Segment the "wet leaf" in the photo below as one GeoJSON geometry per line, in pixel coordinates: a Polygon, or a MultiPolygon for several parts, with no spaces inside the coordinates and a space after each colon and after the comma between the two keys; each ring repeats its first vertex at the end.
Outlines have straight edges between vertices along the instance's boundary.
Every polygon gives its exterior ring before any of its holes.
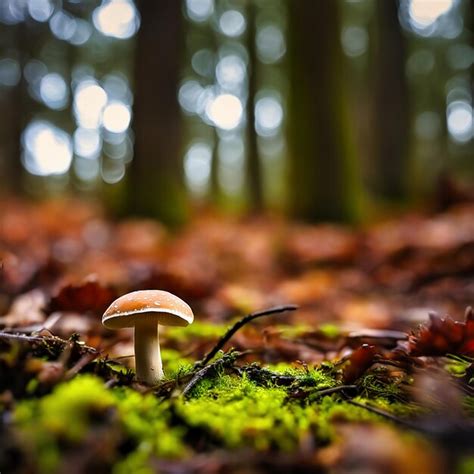
{"type": "Polygon", "coordinates": [[[90,277],[79,283],[71,283],[61,286],[55,295],[51,298],[47,312],[51,313],[55,311],[65,311],[83,313],[90,312],[96,314],[102,314],[108,306],[112,303],[117,296],[116,292],[112,289],[104,286],[93,277],[90,277]]]}

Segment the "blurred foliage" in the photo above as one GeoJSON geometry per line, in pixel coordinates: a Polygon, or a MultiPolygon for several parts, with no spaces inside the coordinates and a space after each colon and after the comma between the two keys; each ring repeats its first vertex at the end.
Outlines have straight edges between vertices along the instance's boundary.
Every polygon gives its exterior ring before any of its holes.
{"type": "MultiPolygon", "coordinates": [[[[174,98],[160,84],[160,71],[149,65],[149,75],[161,92],[179,103],[183,117],[179,129],[164,133],[162,125],[177,119],[156,105],[156,117],[134,122],[133,111],[141,110],[153,93],[138,98],[133,89],[138,83],[135,42],[144,24],[154,15],[139,16],[144,6],[131,0],[112,0],[79,2],[47,0],[3,1],[0,10],[0,180],[3,188],[36,196],[67,191],[96,196],[109,202],[111,208],[134,213],[149,212],[170,222],[182,220],[185,206],[181,190],[170,193],[146,192],[145,204],[130,205],[136,183],[129,178],[141,160],[149,163],[150,181],[161,174],[171,176],[160,189],[175,181],[182,170],[188,194],[195,201],[241,210],[263,198],[264,208],[283,210],[301,194],[286,178],[294,159],[287,130],[314,129],[319,120],[325,136],[352,135],[357,139],[342,150],[341,158],[360,170],[365,186],[378,199],[383,196],[386,177],[377,163],[389,158],[379,150],[391,149],[390,163],[409,185],[402,199],[432,194],[440,178],[451,175],[469,184],[473,174],[472,99],[472,2],[461,0],[430,2],[426,0],[389,0],[399,8],[388,14],[404,41],[380,37],[381,16],[375,12],[379,3],[369,0],[337,0],[341,21],[332,27],[330,44],[304,44],[307,59],[321,47],[321,59],[340,41],[345,59],[333,88],[322,84],[321,96],[328,95],[328,103],[336,103],[347,95],[350,110],[347,127],[328,119],[332,114],[327,105],[312,111],[308,118],[293,112],[289,118],[288,99],[302,85],[294,82],[295,57],[287,47],[295,26],[288,23],[288,3],[282,0],[187,0],[182,3],[183,32],[176,31],[176,44],[182,41],[181,68],[174,98]],[[396,111],[387,97],[371,91],[385,88],[393,95],[400,87],[408,90],[406,111],[396,111]],[[133,156],[144,132],[143,123],[155,123],[157,146],[152,148],[153,126],[143,135],[149,137],[134,164],[133,156]],[[396,128],[408,130],[398,153],[388,143],[396,137],[396,128]],[[387,70],[382,59],[393,54],[401,58],[399,70],[387,70]],[[180,146],[163,148],[161,131],[180,146]],[[155,201],[170,200],[163,210],[155,201]],[[169,170],[165,162],[175,163],[169,170]]],[[[329,178],[334,166],[333,159],[302,143],[296,159],[308,164],[319,158],[318,170],[329,178]]],[[[322,185],[300,183],[302,192],[322,185]]],[[[301,55],[302,75],[309,63],[301,55]]],[[[303,211],[303,217],[311,217],[315,210],[303,211]]],[[[348,201],[359,199],[351,194],[348,201]]],[[[145,180],[143,171],[137,179],[145,180]]]]}

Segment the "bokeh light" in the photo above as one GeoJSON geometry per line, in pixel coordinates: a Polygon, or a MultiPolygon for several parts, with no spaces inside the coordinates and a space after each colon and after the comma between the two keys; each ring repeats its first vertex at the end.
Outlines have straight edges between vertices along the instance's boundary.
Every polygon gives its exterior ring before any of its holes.
{"type": "Polygon", "coordinates": [[[65,108],[68,102],[68,87],[63,77],[56,73],[49,73],[41,78],[39,91],[41,99],[49,108],[59,110],[65,108]]]}
{"type": "Polygon", "coordinates": [[[0,19],[3,23],[13,25],[21,22],[25,20],[27,12],[25,7],[26,7],[25,1],[13,0],[2,0],[0,3],[0,19]]]}
{"type": "Polygon", "coordinates": [[[472,139],[474,130],[472,105],[464,101],[454,101],[448,105],[447,112],[447,122],[448,130],[453,139],[456,141],[464,143],[472,139]]]}
{"type": "Polygon", "coordinates": [[[409,6],[409,13],[411,21],[417,28],[424,28],[429,26],[437,20],[442,15],[448,12],[453,7],[453,0],[411,0],[409,6]]]}
{"type": "Polygon", "coordinates": [[[102,34],[119,39],[127,39],[133,36],[139,28],[139,15],[133,3],[128,0],[110,0],[104,2],[101,6],[95,9],[92,16],[94,25],[102,34]]]}
{"type": "Polygon", "coordinates": [[[246,75],[246,66],[243,60],[239,56],[233,55],[229,55],[220,59],[216,67],[216,77],[219,84],[223,89],[232,90],[237,88],[244,82],[246,75]]]}
{"type": "Polygon", "coordinates": [[[367,31],[365,28],[358,26],[349,26],[342,29],[341,40],[343,50],[346,55],[350,57],[356,57],[360,56],[366,52],[368,48],[368,43],[369,39],[367,31]]]}
{"type": "Polygon", "coordinates": [[[49,25],[52,33],[58,38],[64,40],[70,40],[74,35],[76,31],[76,26],[77,22],[71,15],[62,11],[57,11],[51,18],[49,21],[49,25]]]}
{"type": "Polygon", "coordinates": [[[462,30],[462,21],[455,7],[460,3],[455,0],[409,0],[408,3],[402,4],[402,10],[401,21],[407,27],[419,35],[427,37],[436,35],[448,38],[453,38],[459,35],[462,30]]]}
{"type": "Polygon", "coordinates": [[[214,70],[214,54],[211,50],[207,49],[201,49],[195,53],[192,57],[191,62],[193,68],[196,73],[204,77],[211,78],[213,74],[214,70]]]}
{"type": "Polygon", "coordinates": [[[91,159],[79,157],[75,157],[73,164],[73,169],[76,176],[81,180],[85,182],[90,182],[95,180],[99,177],[100,173],[100,164],[98,159],[91,159]]]}
{"type": "Polygon", "coordinates": [[[20,75],[21,73],[19,63],[15,59],[9,58],[5,58],[0,60],[0,85],[10,87],[17,85],[20,79],[20,75]]]}
{"type": "Polygon", "coordinates": [[[121,160],[124,162],[128,162],[132,159],[133,153],[133,145],[132,141],[129,136],[125,133],[118,134],[114,133],[109,133],[105,130],[104,136],[104,140],[103,152],[109,157],[115,160],[121,160]]]}
{"type": "Polygon", "coordinates": [[[24,68],[24,76],[26,80],[30,83],[34,83],[40,81],[44,75],[46,75],[48,71],[47,66],[42,62],[33,58],[32,60],[28,61],[24,68]]]}
{"type": "Polygon", "coordinates": [[[123,103],[118,101],[112,101],[107,105],[103,111],[102,119],[102,123],[105,128],[109,131],[113,133],[121,133],[128,129],[131,119],[131,112],[129,107],[123,103]]]}
{"type": "Polygon", "coordinates": [[[274,97],[262,97],[256,102],[255,109],[255,125],[257,133],[262,136],[273,136],[278,131],[283,119],[283,109],[279,101],[274,97]]]}
{"type": "Polygon", "coordinates": [[[202,195],[207,191],[209,180],[211,167],[212,153],[212,148],[208,143],[202,142],[196,142],[191,145],[186,154],[184,160],[184,166],[186,182],[191,190],[193,192],[197,195],[202,195]]]}
{"type": "Polygon", "coordinates": [[[75,154],[81,157],[89,159],[93,159],[99,156],[102,145],[102,140],[100,135],[98,131],[94,129],[78,128],[74,133],[74,150],[75,154]]]}
{"type": "Polygon", "coordinates": [[[228,10],[222,14],[219,20],[219,26],[222,33],[230,37],[237,37],[241,35],[245,30],[246,26],[246,22],[244,17],[242,13],[236,10],[228,10]]]}
{"type": "Polygon", "coordinates": [[[54,11],[54,7],[51,0],[28,0],[28,12],[31,17],[35,20],[39,22],[45,22],[49,20],[54,11]]]}
{"type": "Polygon", "coordinates": [[[204,90],[197,80],[186,80],[181,86],[178,93],[178,99],[181,106],[184,110],[192,114],[197,113],[197,103],[199,98],[204,90]]]}
{"type": "Polygon", "coordinates": [[[77,122],[81,127],[90,128],[96,128],[100,126],[102,112],[107,102],[107,95],[104,89],[98,85],[96,81],[89,79],[81,82],[76,88],[74,94],[74,113],[77,122]]]}
{"type": "Polygon", "coordinates": [[[109,184],[115,184],[121,181],[125,175],[126,168],[124,162],[117,160],[105,160],[101,162],[101,174],[103,181],[109,184]]]}
{"type": "Polygon", "coordinates": [[[240,134],[226,134],[220,138],[218,146],[219,165],[218,170],[218,177],[219,183],[223,191],[229,196],[238,195],[242,188],[244,179],[244,169],[245,149],[243,140],[240,134]]]}
{"type": "Polygon", "coordinates": [[[220,94],[213,100],[209,101],[206,108],[207,117],[218,127],[225,130],[230,130],[235,128],[240,124],[243,110],[242,104],[239,98],[231,94],[220,94]]]}
{"type": "Polygon", "coordinates": [[[23,152],[22,160],[27,170],[32,174],[41,176],[58,175],[66,173],[70,168],[72,160],[72,145],[70,136],[62,130],[49,122],[41,120],[35,120],[27,126],[22,136],[23,152]]]}
{"type": "Polygon", "coordinates": [[[88,21],[77,19],[75,21],[75,29],[73,35],[69,39],[70,43],[78,46],[84,44],[88,41],[92,34],[93,29],[88,21]]]}
{"type": "Polygon", "coordinates": [[[214,11],[214,0],[186,0],[186,10],[188,17],[192,20],[196,22],[203,22],[207,20],[211,16],[214,11]]]}
{"type": "Polygon", "coordinates": [[[127,78],[121,74],[114,74],[107,74],[102,80],[102,85],[108,96],[109,100],[113,100],[120,101],[128,105],[131,105],[133,101],[133,96],[131,91],[129,85],[127,78]]]}
{"type": "Polygon", "coordinates": [[[286,51],[286,46],[284,36],[282,31],[277,25],[266,25],[266,26],[259,28],[256,37],[256,42],[258,58],[265,64],[270,64],[275,62],[282,58],[286,51]]]}

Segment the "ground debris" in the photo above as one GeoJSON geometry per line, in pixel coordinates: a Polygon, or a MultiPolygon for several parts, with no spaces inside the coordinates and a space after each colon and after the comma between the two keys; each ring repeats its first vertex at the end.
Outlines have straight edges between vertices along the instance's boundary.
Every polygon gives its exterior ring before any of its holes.
{"type": "Polygon", "coordinates": [[[407,215],[358,230],[330,225],[315,226],[290,223],[274,217],[243,219],[204,214],[173,234],[154,221],[107,219],[96,207],[73,201],[31,203],[3,200],[0,204],[0,297],[0,470],[7,472],[72,472],[130,472],[199,473],[286,472],[347,472],[355,468],[365,472],[452,474],[471,462],[474,412],[474,318],[471,308],[461,315],[474,296],[474,204],[463,204],[433,215],[407,215]],[[149,287],[171,291],[189,302],[196,316],[193,326],[159,330],[165,379],[153,387],[137,382],[133,369],[133,331],[125,329],[113,333],[101,327],[100,314],[120,294],[149,287]]]}

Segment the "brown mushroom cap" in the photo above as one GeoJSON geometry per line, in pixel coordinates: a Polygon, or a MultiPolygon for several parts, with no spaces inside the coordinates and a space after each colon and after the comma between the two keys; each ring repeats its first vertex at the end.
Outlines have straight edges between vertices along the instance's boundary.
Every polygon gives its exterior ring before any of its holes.
{"type": "Polygon", "coordinates": [[[193,322],[194,316],[190,307],[182,300],[176,296],[168,292],[160,290],[142,290],[129,293],[120,297],[111,304],[102,317],[102,324],[108,328],[115,329],[127,327],[133,327],[138,323],[151,323],[172,326],[186,326],[193,322]]]}

